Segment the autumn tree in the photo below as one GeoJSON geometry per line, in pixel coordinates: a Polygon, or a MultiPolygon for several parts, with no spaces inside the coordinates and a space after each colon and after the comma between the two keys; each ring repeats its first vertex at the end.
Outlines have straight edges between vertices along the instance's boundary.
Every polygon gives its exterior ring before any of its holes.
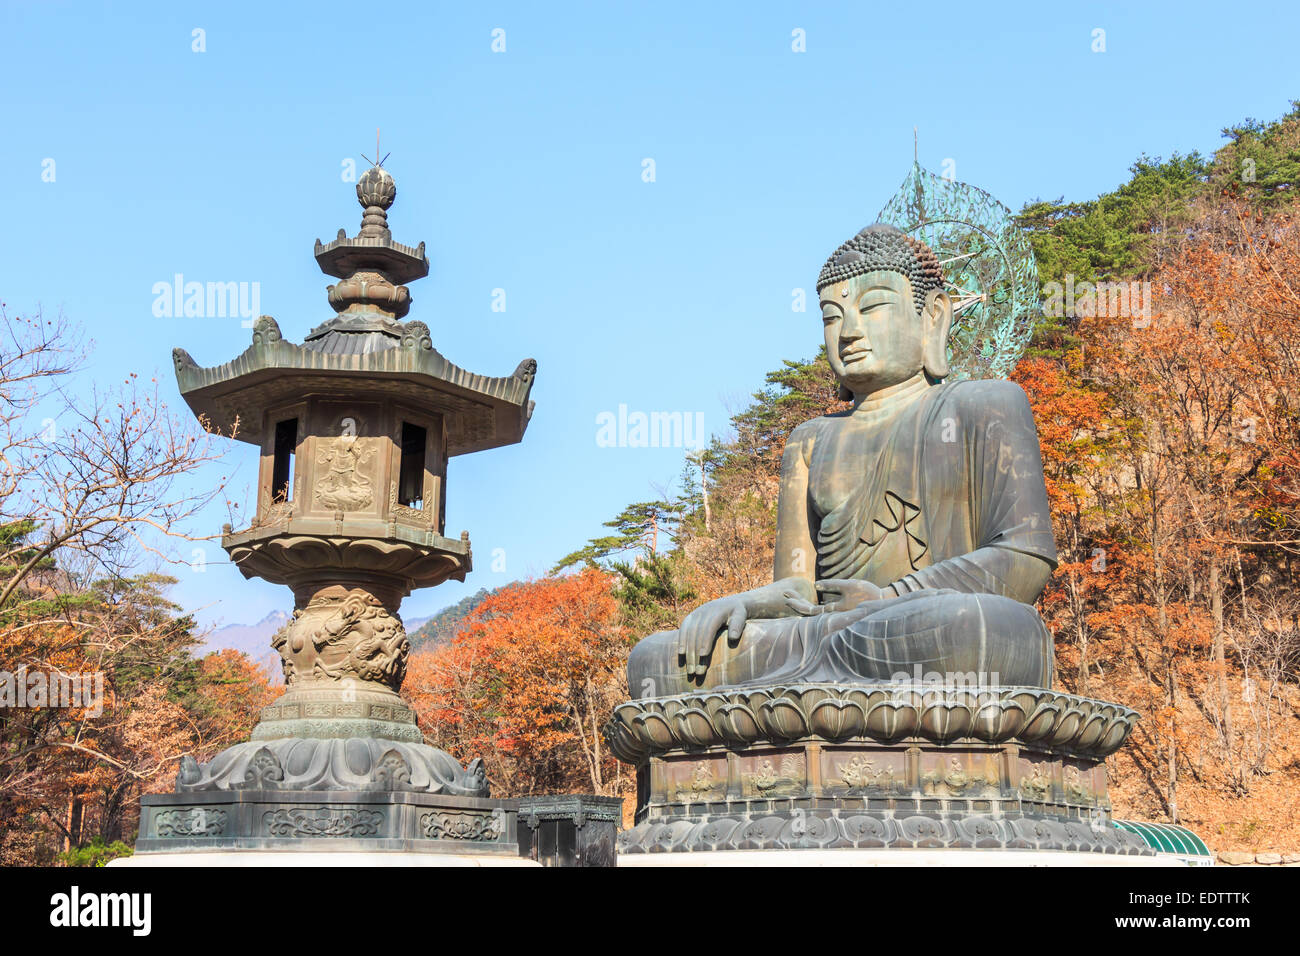
{"type": "Polygon", "coordinates": [[[581,791],[608,794],[621,793],[628,785],[628,777],[605,748],[600,731],[612,708],[627,697],[624,667],[630,642],[619,615],[608,574],[590,566],[575,574],[517,583],[495,592],[473,610],[456,638],[446,645],[412,655],[404,687],[429,742],[465,761],[482,756],[496,792],[506,795],[581,791]]]}
{"type": "Polygon", "coordinates": [[[178,758],[230,739],[216,724],[248,725],[242,712],[263,698],[256,675],[241,671],[239,699],[218,718],[214,694],[220,678],[204,671],[190,653],[197,641],[193,621],[164,598],[170,579],[139,567],[166,559],[171,542],[189,540],[188,527],[206,505],[220,497],[223,487],[194,481],[198,468],[217,459],[215,444],[186,417],[176,418],[159,398],[158,383],[130,375],[116,389],[86,385],[77,374],[84,351],[75,328],[61,318],[9,316],[0,305],[0,665],[11,693],[20,679],[34,688],[64,687],[72,676],[89,680],[103,695],[55,702],[48,691],[24,700],[9,692],[0,704],[0,857],[6,862],[50,862],[59,846],[72,850],[93,838],[109,843],[128,837],[138,793],[168,787],[178,758]]]}

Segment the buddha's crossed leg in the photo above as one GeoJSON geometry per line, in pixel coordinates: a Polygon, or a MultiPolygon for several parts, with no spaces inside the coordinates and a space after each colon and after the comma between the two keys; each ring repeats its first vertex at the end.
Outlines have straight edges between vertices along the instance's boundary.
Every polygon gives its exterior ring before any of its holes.
{"type": "Polygon", "coordinates": [[[749,621],[734,647],[724,635],[716,641],[704,680],[687,680],[677,649],[677,631],[653,633],[634,647],[628,662],[629,690],[634,697],[662,696],[724,686],[801,682],[919,681],[986,686],[1050,686],[1053,663],[1052,639],[1034,608],[999,595],[929,589],[882,601],[869,601],[852,610],[812,616],[749,621]]]}

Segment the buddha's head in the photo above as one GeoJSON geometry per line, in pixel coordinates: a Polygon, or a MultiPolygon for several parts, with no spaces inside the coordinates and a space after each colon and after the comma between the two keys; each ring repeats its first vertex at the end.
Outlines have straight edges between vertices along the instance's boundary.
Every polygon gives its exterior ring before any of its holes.
{"type": "Polygon", "coordinates": [[[947,349],[953,304],[943,288],[942,269],[935,255],[925,244],[886,224],[876,224],[861,231],[834,251],[820,273],[817,284],[824,324],[828,360],[840,383],[842,398],[866,397],[911,379],[923,372],[932,384],[948,376],[947,349]]]}

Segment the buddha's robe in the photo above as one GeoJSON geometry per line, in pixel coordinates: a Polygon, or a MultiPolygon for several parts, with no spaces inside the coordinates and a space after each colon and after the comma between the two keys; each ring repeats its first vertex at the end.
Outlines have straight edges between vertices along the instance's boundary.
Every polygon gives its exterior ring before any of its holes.
{"type": "Polygon", "coordinates": [[[724,633],[715,643],[703,684],[688,681],[677,653],[677,632],[652,634],[635,647],[629,659],[629,685],[634,696],[652,696],[708,687],[775,682],[933,680],[936,673],[946,682],[1040,686],[1051,683],[1052,639],[1032,605],[1057,562],[1037,436],[1027,397],[1017,385],[1003,381],[972,381],[928,386],[876,412],[824,416],[798,427],[788,441],[801,444],[808,466],[807,508],[816,554],[816,579],[843,578],[867,580],[885,589],[888,597],[830,613],[748,621],[734,647],[724,633]]]}

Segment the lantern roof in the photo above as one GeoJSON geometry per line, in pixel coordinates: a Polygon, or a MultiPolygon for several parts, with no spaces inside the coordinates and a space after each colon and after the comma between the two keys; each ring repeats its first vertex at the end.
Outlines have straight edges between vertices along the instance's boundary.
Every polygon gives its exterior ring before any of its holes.
{"type": "Polygon", "coordinates": [[[262,315],[254,323],[251,346],[235,359],[213,367],[200,367],[183,348],[172,352],[181,395],[207,429],[260,445],[263,412],[269,407],[313,394],[361,400],[395,399],[444,416],[450,456],[520,442],[534,408],[529,397],[536,371],[536,361],[525,358],[509,376],[493,377],[473,373],[450,362],[433,346],[429,326],[419,321],[403,321],[412,301],[405,283],[428,275],[429,267],[422,242],[415,248],[393,241],[386,214],[397,196],[392,174],[376,164],[366,171],[356,184],[357,197],[365,212],[357,236],[347,237],[343,229],[331,243],[316,242],[315,255],[322,272],[342,280],[326,290],[336,316],[312,329],[300,345],[285,340],[274,318],[262,315]]]}

